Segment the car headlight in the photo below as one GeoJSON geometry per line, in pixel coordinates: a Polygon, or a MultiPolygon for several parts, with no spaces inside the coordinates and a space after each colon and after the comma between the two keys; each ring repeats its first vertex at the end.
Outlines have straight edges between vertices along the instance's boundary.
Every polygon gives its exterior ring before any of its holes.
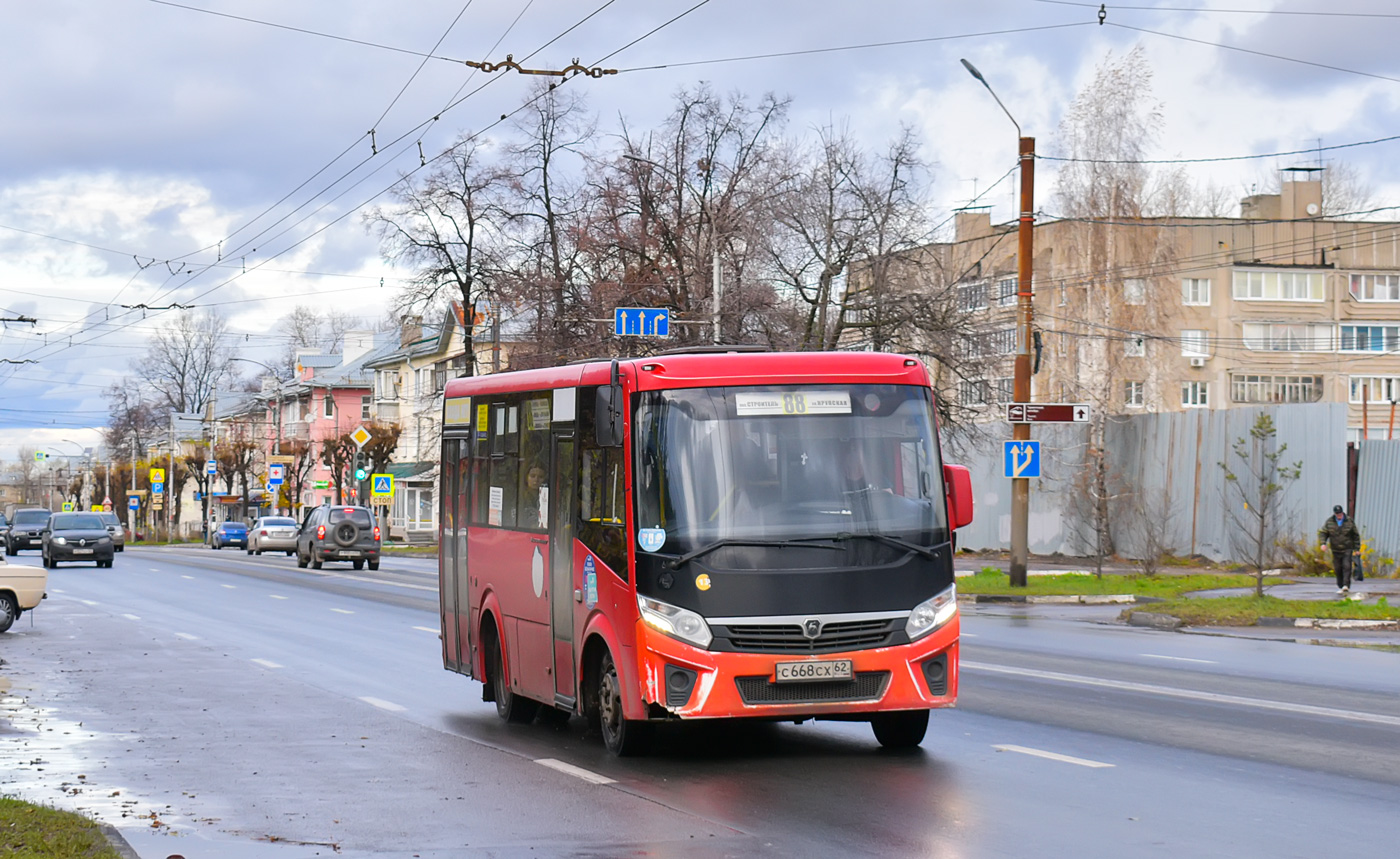
{"type": "Polygon", "coordinates": [[[59,545],[67,545],[67,539],[61,536],[52,538],[52,542],[53,542],[59,545]]]}
{"type": "Polygon", "coordinates": [[[932,598],[916,606],[911,613],[906,623],[906,632],[911,642],[944,625],[956,615],[958,611],[956,596],[956,588],[955,583],[932,598]]]}
{"type": "Polygon", "coordinates": [[[112,543],[110,535],[106,537],[100,537],[98,540],[98,544],[101,545],[112,543]]]}
{"type": "Polygon", "coordinates": [[[704,619],[696,613],[685,609],[639,595],[638,606],[643,620],[650,626],[667,635],[706,649],[712,640],[712,635],[704,619]]]}

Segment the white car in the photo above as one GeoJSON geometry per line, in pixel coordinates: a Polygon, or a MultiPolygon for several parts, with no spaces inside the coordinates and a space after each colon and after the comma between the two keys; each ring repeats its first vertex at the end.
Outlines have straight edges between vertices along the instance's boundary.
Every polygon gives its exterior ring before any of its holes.
{"type": "Polygon", "coordinates": [[[265,551],[282,551],[290,556],[296,552],[299,525],[294,518],[279,516],[260,517],[248,530],[247,553],[260,555],[265,551]]]}
{"type": "Polygon", "coordinates": [[[0,633],[7,631],[23,612],[34,609],[45,596],[48,569],[6,563],[0,558],[0,633]]]}

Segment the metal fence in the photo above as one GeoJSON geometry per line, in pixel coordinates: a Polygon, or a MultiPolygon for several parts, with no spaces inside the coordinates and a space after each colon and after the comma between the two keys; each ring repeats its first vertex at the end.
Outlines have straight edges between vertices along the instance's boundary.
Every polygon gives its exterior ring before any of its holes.
{"type": "MultiPolygon", "coordinates": [[[[1216,561],[1242,560],[1237,528],[1225,506],[1241,503],[1232,495],[1228,497],[1221,463],[1232,460],[1235,440],[1247,437],[1259,414],[1267,411],[1275,421],[1277,446],[1287,445],[1282,461],[1303,463],[1300,477],[1288,485],[1281,517],[1281,536],[1311,541],[1334,503],[1344,503],[1346,490],[1346,405],[1340,402],[1148,414],[1112,419],[1105,430],[1109,524],[1116,554],[1138,558],[1151,538],[1178,556],[1198,554],[1216,561]]],[[[1085,464],[1089,433],[1088,425],[1038,424],[1032,434],[1041,441],[1042,477],[1032,480],[1028,534],[1031,553],[1085,555],[1093,544],[1090,504],[1085,490],[1085,464]]],[[[1002,441],[994,438],[956,455],[972,471],[975,499],[975,521],[959,533],[959,547],[985,550],[1010,548],[1010,480],[1003,476],[1002,441]]],[[[1386,500],[1392,512],[1400,512],[1399,491],[1386,500]]],[[[1396,448],[1397,471],[1390,472],[1400,478],[1400,449],[1396,448]]],[[[1395,544],[1400,552],[1400,527],[1396,527],[1395,544]]]]}
{"type": "Polygon", "coordinates": [[[1360,443],[1356,492],[1355,519],[1370,549],[1374,550],[1378,558],[1400,559],[1400,441],[1364,441],[1360,443]]]}

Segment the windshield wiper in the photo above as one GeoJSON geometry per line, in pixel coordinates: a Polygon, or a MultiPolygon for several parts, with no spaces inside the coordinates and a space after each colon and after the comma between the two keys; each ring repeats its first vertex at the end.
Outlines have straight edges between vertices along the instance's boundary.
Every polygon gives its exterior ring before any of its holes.
{"type": "Polygon", "coordinates": [[[838,542],[842,542],[855,538],[862,538],[877,541],[893,547],[900,548],[912,553],[916,553],[930,560],[936,559],[936,546],[925,546],[917,544],[892,536],[876,533],[860,533],[840,532],[832,538],[838,542]]]}
{"type": "Polygon", "coordinates": [[[746,539],[722,539],[705,545],[666,562],[665,566],[669,569],[674,570],[695,559],[723,547],[804,547],[830,549],[836,549],[840,547],[821,542],[816,542],[809,540],[768,540],[746,539]]]}

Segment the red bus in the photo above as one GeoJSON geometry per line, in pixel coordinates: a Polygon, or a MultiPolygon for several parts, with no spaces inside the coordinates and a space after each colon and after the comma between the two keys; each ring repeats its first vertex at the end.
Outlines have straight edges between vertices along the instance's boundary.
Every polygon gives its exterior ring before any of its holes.
{"type": "Polygon", "coordinates": [[[883,746],[914,746],[923,740],[930,709],[954,705],[957,696],[959,624],[952,559],[954,529],[972,520],[968,470],[941,463],[932,388],[923,363],[893,354],[721,352],[715,349],[455,379],[446,385],[441,470],[440,596],[444,667],[484,682],[483,695],[508,722],[530,721],[544,707],[585,716],[616,755],[643,753],[655,722],[707,718],[868,720],[883,746]]]}

